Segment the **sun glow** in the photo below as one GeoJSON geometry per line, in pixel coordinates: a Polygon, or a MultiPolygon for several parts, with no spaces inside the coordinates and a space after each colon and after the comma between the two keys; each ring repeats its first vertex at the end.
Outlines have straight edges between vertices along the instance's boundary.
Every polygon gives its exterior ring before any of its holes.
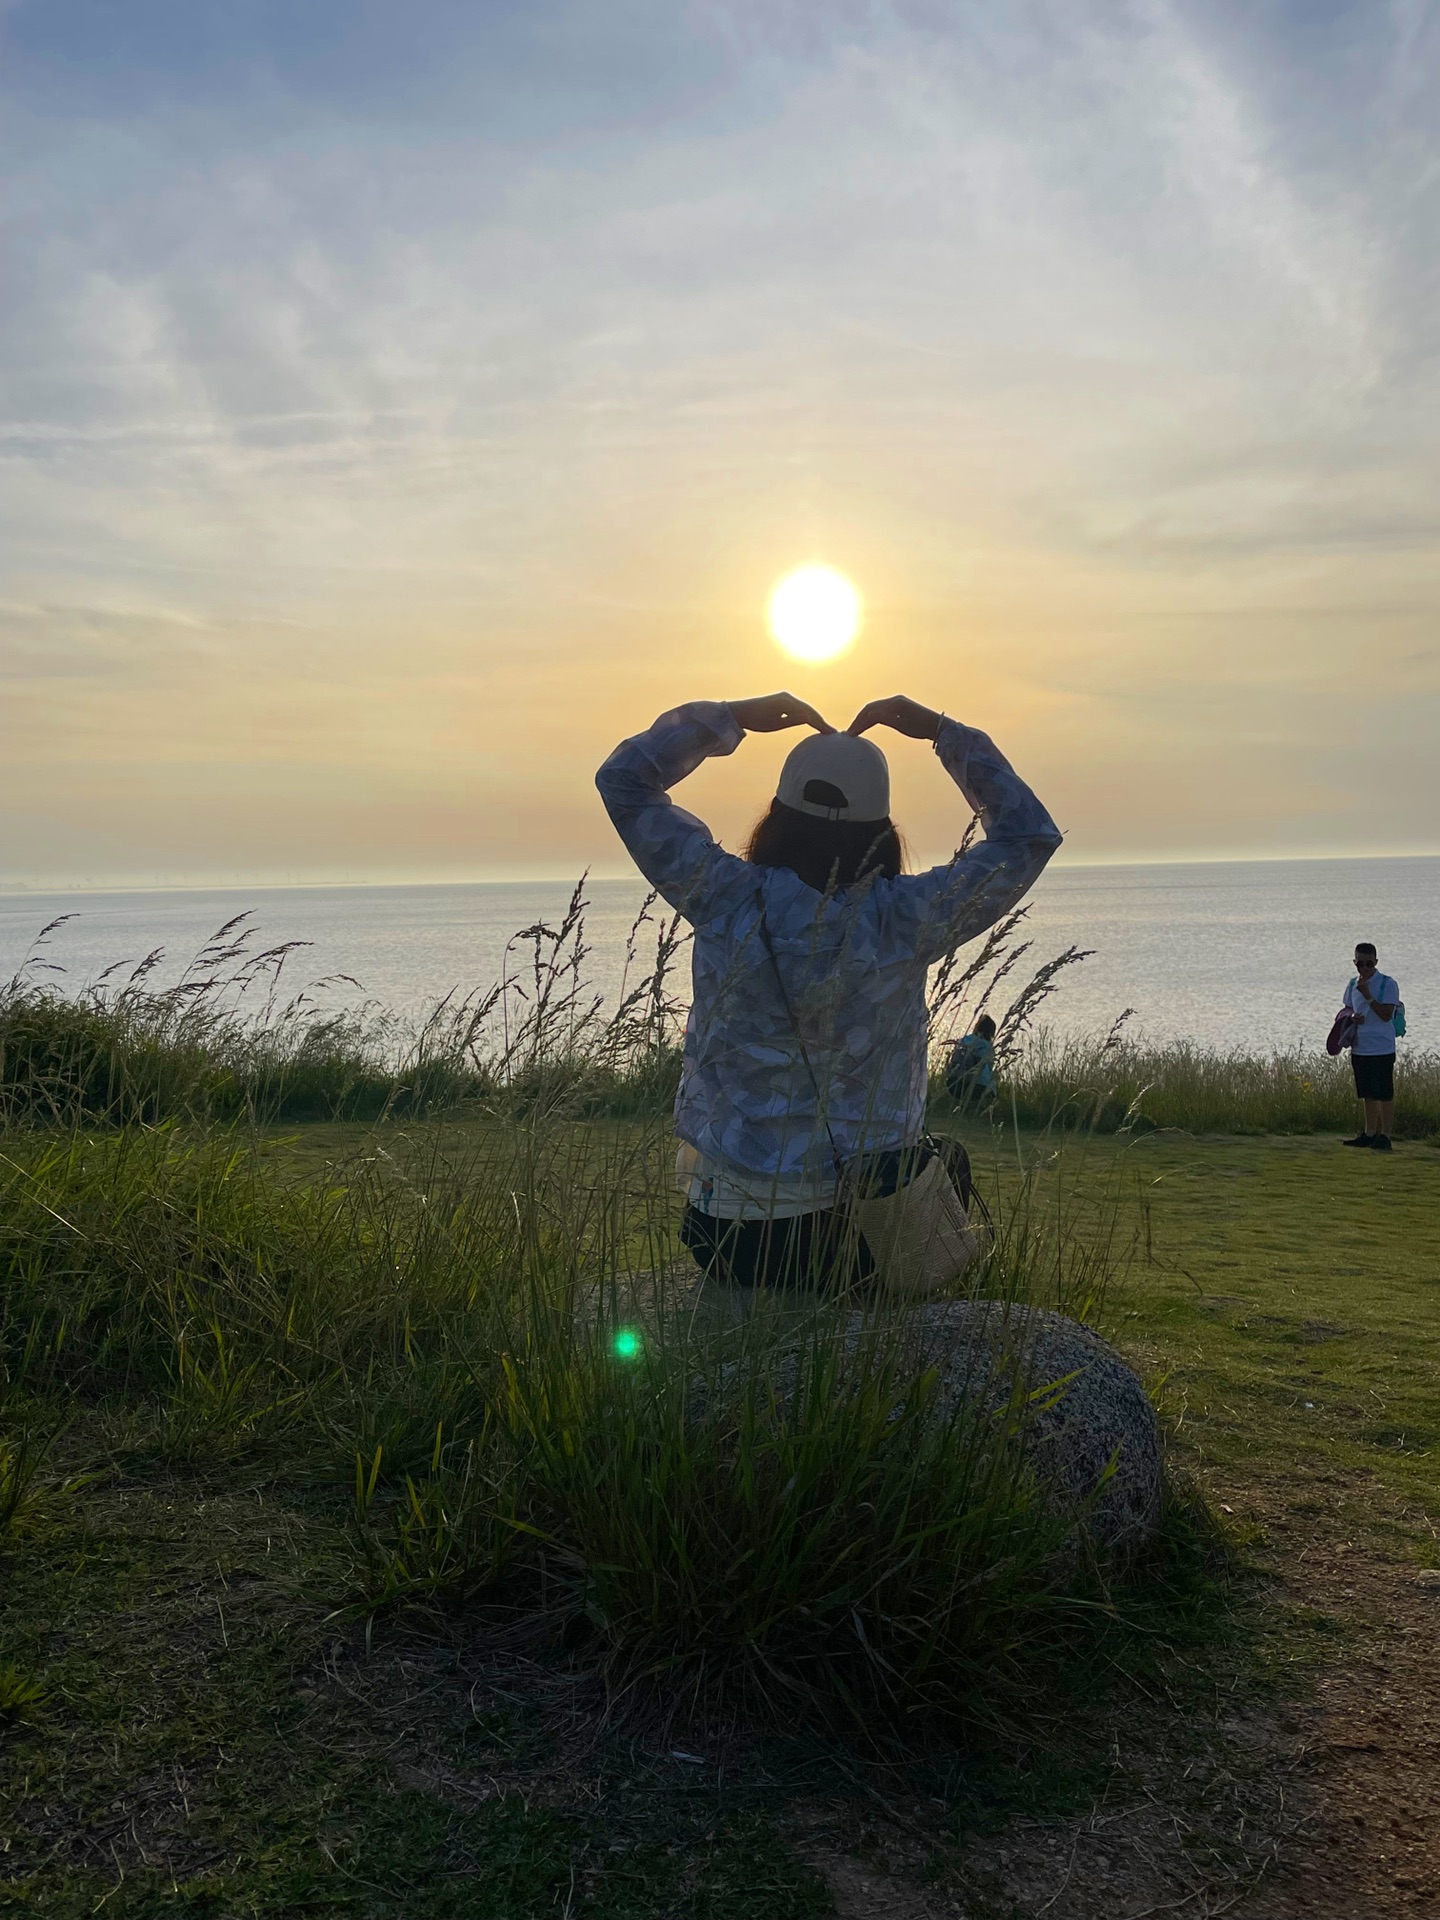
{"type": "Polygon", "coordinates": [[[851,646],[860,628],[863,606],[857,589],[843,574],[825,565],[810,565],[788,573],[774,586],[768,602],[768,624],[771,635],[784,652],[799,661],[818,663],[835,659],[851,646]]]}

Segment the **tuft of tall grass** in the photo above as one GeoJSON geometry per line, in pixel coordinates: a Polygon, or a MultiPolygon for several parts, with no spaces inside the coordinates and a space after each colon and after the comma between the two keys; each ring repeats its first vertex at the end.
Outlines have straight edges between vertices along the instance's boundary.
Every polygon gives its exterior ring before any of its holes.
{"type": "Polygon", "coordinates": [[[551,1334],[507,1362],[498,1415],[530,1494],[530,1521],[574,1569],[569,1598],[620,1685],[639,1683],[688,1716],[722,1701],[763,1717],[895,1724],[921,1712],[997,1714],[1023,1690],[1027,1666],[1077,1622],[1080,1596],[1056,1570],[1065,1528],[1036,1494],[1019,1444],[1025,1408],[998,1422],[967,1409],[936,1415],[933,1379],[918,1372],[882,1322],[858,1342],[842,1336],[836,1311],[817,1307],[800,1328],[751,1321],[726,1345],[675,1322],[625,1363],[600,1328],[569,1344],[551,1334]]]}
{"type": "Polygon", "coordinates": [[[28,959],[0,992],[0,1125],[151,1124],[173,1119],[209,1124],[399,1119],[497,1100],[518,1112],[561,1106],[573,1113],[626,1115],[652,1111],[672,1098],[679,1074],[679,1009],[672,984],[683,941],[677,915],[654,915],[654,895],[644,902],[630,932],[619,999],[611,1008],[586,985],[585,895],[583,878],[555,927],[539,922],[514,936],[501,979],[491,986],[447,995],[410,1029],[372,1003],[338,1010],[326,1003],[327,980],[293,992],[280,989],[303,941],[260,947],[247,914],[219,928],[174,984],[156,984],[164,953],[157,948],[128,970],[115,966],[76,993],[63,992],[44,956],[46,939],[61,922],[43,928],[28,959]]]}
{"type": "Polygon", "coordinates": [[[0,1437],[0,1542],[12,1541],[26,1530],[43,1506],[46,1491],[38,1478],[46,1448],[33,1432],[24,1430],[0,1437]]]}
{"type": "MultiPolygon", "coordinates": [[[[149,1127],[11,1131],[0,1148],[0,1358],[56,1410],[85,1411],[90,1433],[135,1465],[147,1454],[185,1472],[281,1474],[328,1501],[350,1545],[335,1604],[367,1612],[405,1602],[488,1605],[558,1642],[585,1639],[612,1679],[693,1709],[721,1698],[761,1711],[902,1724],[919,1711],[992,1713],[1087,1623],[1096,1594],[1058,1553],[1059,1533],[1025,1472],[1017,1420],[932,1416],[931,1384],[886,1343],[884,1315],[863,1347],[843,1337],[836,1308],[719,1328],[699,1310],[676,1244],[677,1211],[665,1123],[589,1119],[545,1107],[374,1135],[352,1158],[301,1171],[292,1156],[237,1131],[149,1127]]],[[[1051,1216],[1037,1195],[1029,1218],[1000,1217],[1004,1258],[991,1280],[1014,1295],[1093,1310],[1119,1254],[1102,1240],[1085,1260],[1050,1261],[1051,1216]]]]}
{"type": "Polygon", "coordinates": [[[458,1445],[446,1446],[444,1424],[437,1424],[427,1473],[405,1475],[402,1493],[387,1503],[377,1500],[384,1450],[379,1444],[369,1459],[357,1452],[351,1534],[359,1549],[352,1579],[363,1610],[370,1615],[397,1602],[439,1596],[459,1603],[496,1589],[531,1532],[523,1512],[528,1488],[485,1419],[476,1433],[458,1445]]]}
{"type": "Polygon", "coordinates": [[[10,1662],[0,1664],[0,1726],[7,1726],[26,1720],[46,1700],[47,1690],[43,1684],[10,1662]]]}
{"type": "MultiPolygon", "coordinates": [[[[328,1507],[346,1549],[333,1574],[337,1608],[483,1604],[522,1629],[592,1653],[617,1687],[640,1686],[688,1712],[722,1700],[755,1713],[913,1726],[916,1714],[999,1714],[1106,1612],[1100,1573],[1069,1552],[1024,1463],[1024,1408],[944,1413],[882,1310],[858,1338],[843,1309],[821,1303],[731,1326],[706,1317],[679,1244],[667,1107],[675,1076],[674,921],[640,916],[631,940],[655,945],[611,1011],[585,987],[584,899],[578,888],[564,917],[519,936],[520,965],[487,994],[441,1005],[401,1052],[384,1053],[384,1027],[349,1027],[272,991],[287,954],[250,954],[245,927],[231,923],[179,988],[154,990],[146,967],[75,1002],[22,977],[0,1001],[0,1369],[61,1419],[80,1414],[97,1449],[203,1476],[266,1470],[328,1507]],[[339,1159],[296,1152],[258,1127],[284,1115],[365,1111],[384,1118],[339,1159]]],[[[983,1291],[1097,1319],[1131,1252],[1105,1193],[1047,1168],[1008,1182],[983,1291]]],[[[955,975],[947,1004],[994,989],[1005,951],[991,943],[969,984],[955,975]]],[[[1061,968],[1042,969],[1021,1013],[1042,1004],[1061,968]]]]}
{"type": "MultiPolygon", "coordinates": [[[[1360,1117],[1348,1057],[1332,1058],[1320,1050],[1275,1050],[1267,1054],[1204,1048],[1184,1040],[1155,1044],[1129,1040],[1120,1026],[1108,1038],[1063,1039],[1043,1029],[1029,1036],[1024,1047],[1004,1065],[998,1117],[1017,1119],[1020,1126],[1111,1133],[1126,1129],[1176,1128],[1199,1134],[1294,1134],[1353,1129],[1360,1117]]],[[[1407,1051],[1402,1041],[1397,1062],[1395,1132],[1401,1138],[1440,1137],[1440,1055],[1407,1051]]],[[[943,1093],[937,1088],[937,1105],[944,1109],[943,1093]]]]}

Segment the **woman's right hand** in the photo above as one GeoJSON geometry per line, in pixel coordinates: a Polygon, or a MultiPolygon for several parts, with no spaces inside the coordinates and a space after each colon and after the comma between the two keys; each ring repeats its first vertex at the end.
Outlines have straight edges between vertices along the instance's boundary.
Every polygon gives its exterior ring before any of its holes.
{"type": "Polygon", "coordinates": [[[884,724],[910,737],[932,741],[936,739],[944,716],[901,694],[869,702],[860,712],[846,731],[859,737],[875,724],[884,724]]]}
{"type": "Polygon", "coordinates": [[[808,724],[825,735],[836,730],[811,706],[791,694],[784,692],[745,700],[732,700],[727,703],[738,724],[746,731],[772,732],[808,724]]]}

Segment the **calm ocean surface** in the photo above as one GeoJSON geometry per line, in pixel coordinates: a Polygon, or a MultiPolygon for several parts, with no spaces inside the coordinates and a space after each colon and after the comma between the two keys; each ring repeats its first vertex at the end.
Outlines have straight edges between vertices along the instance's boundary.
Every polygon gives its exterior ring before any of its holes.
{"type": "MultiPolygon", "coordinates": [[[[1094,957],[1069,971],[1049,1008],[1048,1023],[1064,1032],[1104,1031],[1125,1007],[1137,1009],[1132,1027],[1156,1039],[1186,1037],[1209,1045],[1262,1051],[1294,1042],[1319,1047],[1349,975],[1349,954],[1356,938],[1372,938],[1407,1002],[1408,1049],[1426,1049],[1440,1038],[1440,857],[1053,869],[1035,890],[1029,928],[1035,963],[1072,944],[1094,949],[1094,957]]],[[[68,989],[80,988],[116,961],[135,962],[158,945],[167,955],[155,978],[172,981],[215,928],[236,913],[250,913],[263,945],[295,939],[312,943],[290,957],[284,974],[291,990],[339,972],[355,978],[323,990],[330,1004],[372,999],[412,1019],[450,989],[485,986],[499,976],[512,935],[538,919],[556,923],[571,890],[558,882],[440,886],[254,889],[12,895],[0,897],[0,977],[9,978],[47,920],[74,915],[48,939],[41,956],[64,970],[36,975],[68,989]]],[[[597,881],[588,886],[589,971],[597,987],[614,995],[642,886],[628,881],[597,881]]],[[[1024,961],[1013,978],[1029,977],[1024,961]]]]}

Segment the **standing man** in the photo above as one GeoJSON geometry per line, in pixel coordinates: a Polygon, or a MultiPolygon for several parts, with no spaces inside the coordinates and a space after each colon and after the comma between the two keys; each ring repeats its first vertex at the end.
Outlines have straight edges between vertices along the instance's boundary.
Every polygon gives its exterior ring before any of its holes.
{"type": "Polygon", "coordinates": [[[1345,990],[1344,1003],[1358,1021],[1351,1046],[1352,1067],[1357,1095],[1364,1103],[1364,1130],[1343,1145],[1391,1152],[1391,1127],[1393,1122],[1396,1039],[1394,1021],[1400,998],[1396,980],[1378,970],[1376,947],[1370,942],[1357,943],[1354,954],[1356,977],[1345,990]]]}

